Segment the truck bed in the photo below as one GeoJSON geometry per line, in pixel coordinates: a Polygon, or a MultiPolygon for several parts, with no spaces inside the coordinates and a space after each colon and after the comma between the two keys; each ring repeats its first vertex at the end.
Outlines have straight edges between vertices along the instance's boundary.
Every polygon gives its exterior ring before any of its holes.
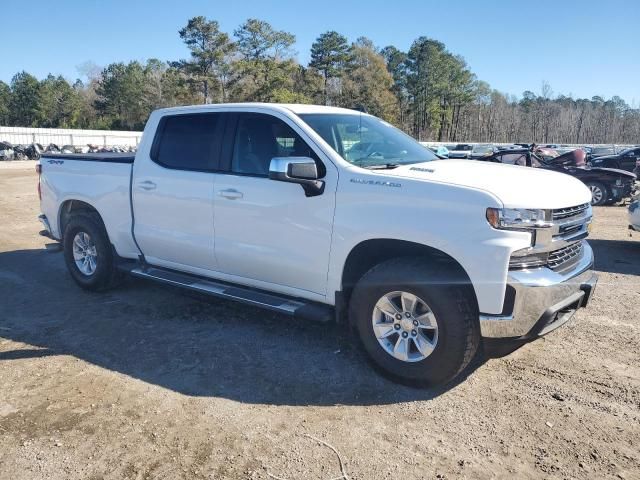
{"type": "Polygon", "coordinates": [[[67,202],[83,202],[97,210],[109,234],[109,239],[120,256],[127,257],[136,256],[138,252],[131,233],[132,223],[130,195],[131,174],[135,155],[118,153],[56,154],[47,153],[40,158],[41,172],[40,184],[42,193],[41,210],[48,220],[54,238],[62,239],[63,229],[60,223],[62,209],[71,207],[67,202]]]}
{"type": "Polygon", "coordinates": [[[126,163],[131,164],[134,162],[135,154],[131,153],[97,153],[75,154],[53,153],[46,153],[41,156],[41,159],[70,160],[116,163],[126,163]]]}

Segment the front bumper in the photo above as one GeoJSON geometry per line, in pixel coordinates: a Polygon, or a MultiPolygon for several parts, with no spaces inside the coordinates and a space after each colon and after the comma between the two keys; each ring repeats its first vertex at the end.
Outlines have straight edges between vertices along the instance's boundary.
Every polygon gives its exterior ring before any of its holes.
{"type": "Polygon", "coordinates": [[[597,275],[592,271],[593,261],[593,254],[589,245],[585,241],[583,258],[569,271],[561,274],[548,268],[542,268],[531,270],[513,271],[509,272],[507,289],[512,306],[507,307],[512,311],[498,315],[480,314],[481,336],[488,338],[516,338],[527,339],[544,335],[566,323],[573,315],[577,309],[586,306],[594,291],[597,281],[597,275]]]}

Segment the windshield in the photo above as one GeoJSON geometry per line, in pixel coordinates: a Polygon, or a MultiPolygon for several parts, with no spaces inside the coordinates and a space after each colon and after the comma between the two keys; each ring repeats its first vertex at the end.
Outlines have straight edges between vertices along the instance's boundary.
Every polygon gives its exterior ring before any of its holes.
{"type": "Polygon", "coordinates": [[[333,148],[342,158],[351,163],[366,168],[381,166],[391,166],[423,162],[439,159],[434,153],[420,144],[412,138],[388,123],[370,115],[360,114],[300,114],[301,118],[333,148]]]}
{"type": "Polygon", "coordinates": [[[492,146],[484,145],[481,145],[473,147],[472,153],[486,154],[493,153],[493,149],[492,146]]]}
{"type": "Polygon", "coordinates": [[[615,154],[615,151],[613,147],[601,147],[597,148],[592,148],[591,153],[594,155],[596,155],[615,154]]]}

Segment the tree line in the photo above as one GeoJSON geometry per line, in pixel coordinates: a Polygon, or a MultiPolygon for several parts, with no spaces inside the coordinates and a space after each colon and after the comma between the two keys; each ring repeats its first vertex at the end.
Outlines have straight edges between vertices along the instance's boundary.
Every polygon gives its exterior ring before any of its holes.
{"type": "Polygon", "coordinates": [[[61,76],[49,75],[41,81],[25,71],[16,74],[9,84],[0,81],[0,125],[49,127],[140,130],[152,110],[162,107],[190,104],[246,101],[325,104],[364,110],[396,125],[420,140],[495,142],[533,141],[540,143],[640,143],[640,109],[630,107],[620,97],[581,99],[554,95],[549,85],[544,83],[539,94],[527,90],[520,98],[497,91],[474,75],[463,58],[448,51],[442,42],[426,37],[416,39],[406,53],[391,45],[380,48],[367,38],[361,37],[352,42],[336,31],[323,32],[312,45],[308,65],[302,65],[295,59],[295,36],[258,19],[249,19],[230,34],[220,30],[218,22],[199,16],[192,19],[177,33],[189,50],[189,58],[172,61],[151,60],[112,63],[104,68],[87,72],[87,82],[78,80],[71,84],[61,76]]]}

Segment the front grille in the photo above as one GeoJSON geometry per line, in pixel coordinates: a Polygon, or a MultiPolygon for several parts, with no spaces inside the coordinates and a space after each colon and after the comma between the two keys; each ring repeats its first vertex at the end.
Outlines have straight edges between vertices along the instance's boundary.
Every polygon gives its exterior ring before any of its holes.
{"type": "Polygon", "coordinates": [[[585,203],[577,206],[553,210],[553,220],[557,220],[575,216],[580,214],[589,208],[589,204],[585,203]]]}
{"type": "Polygon", "coordinates": [[[548,262],[547,264],[549,268],[555,271],[561,272],[570,268],[580,261],[583,255],[583,250],[584,250],[582,242],[577,242],[549,253],[548,262]]]}

